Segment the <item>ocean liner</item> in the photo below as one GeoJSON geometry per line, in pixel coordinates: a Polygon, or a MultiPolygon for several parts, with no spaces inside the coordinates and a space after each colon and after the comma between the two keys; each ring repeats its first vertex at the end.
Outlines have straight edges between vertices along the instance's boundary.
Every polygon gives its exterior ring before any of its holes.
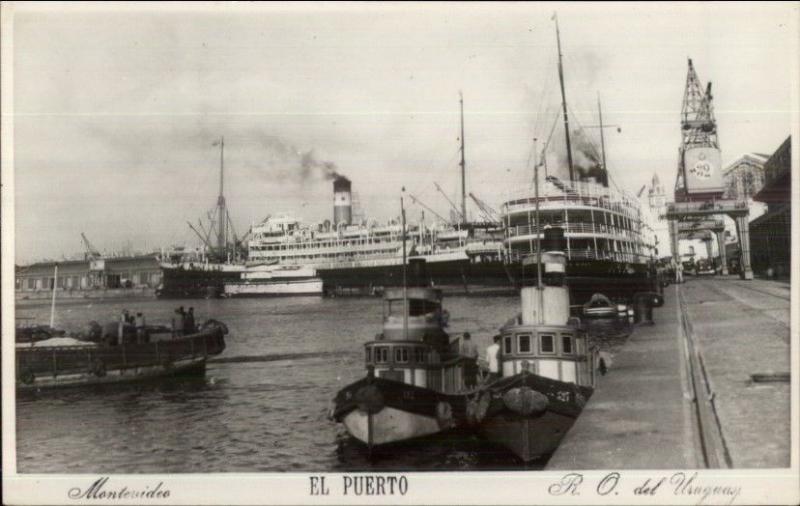
{"type": "MultiPolygon", "coordinates": [[[[461,209],[451,203],[457,219],[412,223],[405,225],[410,259],[425,260],[431,284],[445,293],[516,293],[520,288],[533,283],[533,276],[525,269],[523,259],[536,253],[535,243],[546,225],[560,226],[566,233],[566,276],[572,305],[581,305],[598,292],[619,302],[629,301],[636,292],[651,291],[656,283],[652,262],[654,251],[646,233],[648,227],[637,197],[610,184],[604,153],[586,153],[586,141],[577,146],[584,155],[580,164],[574,163],[571,135],[579,134],[579,142],[585,139],[580,131],[570,132],[559,37],[558,42],[558,69],[563,113],[566,159],[561,169],[568,172],[568,177],[547,176],[537,197],[530,189],[510,194],[497,213],[470,193],[485,219],[479,223],[467,220],[466,202],[463,98],[461,102],[461,209]],[[537,202],[541,208],[540,223],[534,218],[533,210],[537,202]]],[[[402,273],[401,224],[353,220],[352,181],[338,174],[333,179],[333,220],[307,226],[291,215],[272,216],[250,229],[249,238],[226,240],[232,229],[225,210],[221,175],[216,246],[198,232],[216,259],[164,264],[162,295],[205,296],[223,294],[225,283],[235,283],[251,265],[298,265],[314,269],[328,295],[381,293],[385,287],[397,286],[402,273]],[[246,253],[246,261],[236,259],[246,253]]],[[[544,151],[540,161],[533,162],[540,165],[547,159],[544,151]]],[[[413,197],[423,208],[436,213],[413,197]]],[[[603,129],[600,113],[601,142],[603,129]]]]}
{"type": "MultiPolygon", "coordinates": [[[[630,301],[635,293],[653,290],[656,281],[652,263],[654,251],[648,224],[638,197],[611,184],[605,164],[604,141],[599,154],[578,129],[571,134],[578,136],[581,164],[574,162],[561,58],[560,37],[557,30],[559,79],[561,91],[566,153],[562,169],[568,172],[568,179],[549,174],[539,185],[541,192],[535,195],[532,188],[510,194],[497,213],[484,213],[489,219],[482,223],[466,221],[466,198],[462,99],[461,165],[462,186],[460,222],[445,224],[410,224],[406,236],[412,247],[410,258],[424,258],[432,285],[448,293],[517,292],[520,287],[532,284],[534,277],[524,267],[524,258],[536,254],[536,244],[546,226],[557,226],[564,230],[566,265],[565,270],[572,305],[581,305],[598,293],[621,302],[630,301]],[[541,210],[538,224],[533,209],[538,205],[541,210]]],[[[249,244],[249,261],[313,265],[328,293],[370,293],[397,284],[402,268],[400,249],[401,230],[399,224],[363,226],[351,224],[351,182],[342,176],[333,181],[334,223],[304,228],[299,220],[284,215],[256,228],[249,244]]],[[[483,212],[489,207],[470,194],[483,212]]],[[[533,162],[539,166],[547,161],[544,149],[541,159],[533,162]]],[[[602,113],[599,109],[601,141],[603,136],[602,113]]]]}

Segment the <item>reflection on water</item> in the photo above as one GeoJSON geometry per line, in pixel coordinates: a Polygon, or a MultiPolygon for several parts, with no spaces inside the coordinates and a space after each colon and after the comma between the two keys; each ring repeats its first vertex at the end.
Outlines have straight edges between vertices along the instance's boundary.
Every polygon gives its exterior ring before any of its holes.
{"type": "MultiPolygon", "coordinates": [[[[339,471],[352,470],[416,470],[525,469],[515,457],[469,434],[457,432],[374,450],[370,456],[365,447],[350,439],[342,427],[326,418],[331,401],[339,389],[363,376],[363,344],[380,330],[381,300],[369,298],[336,299],[308,298],[113,302],[75,302],[59,306],[56,327],[82,331],[89,320],[110,321],[124,308],[144,312],[149,323],[168,323],[176,306],[195,307],[199,322],[211,317],[225,322],[230,329],[225,352],[208,364],[205,376],[91,389],[74,389],[19,398],[17,407],[18,465],[19,472],[98,473],[339,471]]],[[[480,348],[485,349],[497,329],[518,311],[518,297],[452,297],[444,301],[451,314],[450,330],[454,335],[468,330],[480,348]]],[[[614,321],[591,322],[591,331],[601,348],[615,352],[625,341],[629,328],[614,321]]],[[[17,306],[17,314],[41,321],[49,320],[48,304],[26,304],[17,306]]],[[[543,462],[533,462],[527,469],[541,468],[543,462]]]]}

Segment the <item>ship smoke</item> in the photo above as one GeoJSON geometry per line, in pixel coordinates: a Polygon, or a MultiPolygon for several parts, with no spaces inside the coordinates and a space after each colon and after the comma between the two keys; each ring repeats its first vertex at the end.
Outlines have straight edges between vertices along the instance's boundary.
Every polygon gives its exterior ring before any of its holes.
{"type": "MultiPolygon", "coordinates": [[[[579,129],[574,129],[571,133],[570,137],[573,162],[576,178],[580,180],[584,180],[588,178],[594,178],[597,182],[606,183],[606,174],[602,166],[601,157],[597,148],[586,135],[584,131],[579,129]]],[[[566,170],[568,170],[568,160],[564,141],[559,140],[556,150],[559,164],[566,170]]]]}
{"type": "Polygon", "coordinates": [[[334,162],[318,159],[313,150],[308,150],[304,151],[289,143],[283,141],[275,137],[267,137],[264,141],[266,147],[272,155],[283,163],[288,163],[292,166],[289,175],[296,177],[303,181],[316,177],[320,177],[326,180],[333,180],[344,176],[338,172],[337,166],[334,162]]]}

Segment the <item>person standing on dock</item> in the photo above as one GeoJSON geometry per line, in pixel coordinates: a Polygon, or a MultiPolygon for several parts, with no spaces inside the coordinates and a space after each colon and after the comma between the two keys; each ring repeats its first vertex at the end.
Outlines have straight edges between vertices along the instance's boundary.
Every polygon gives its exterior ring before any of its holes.
{"type": "Polygon", "coordinates": [[[477,377],[477,366],[478,350],[469,333],[465,331],[461,344],[460,354],[468,359],[464,364],[464,385],[468,388],[476,387],[477,377]]]}

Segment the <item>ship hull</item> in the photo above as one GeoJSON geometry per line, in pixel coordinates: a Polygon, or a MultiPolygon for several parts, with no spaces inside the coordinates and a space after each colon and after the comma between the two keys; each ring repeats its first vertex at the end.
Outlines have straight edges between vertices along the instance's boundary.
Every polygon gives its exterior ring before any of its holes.
{"type": "MultiPolygon", "coordinates": [[[[520,263],[508,263],[497,260],[478,261],[474,258],[461,258],[444,261],[427,261],[426,266],[427,276],[433,285],[449,295],[469,294],[474,295],[512,295],[518,292],[518,288],[535,283],[536,271],[531,267],[524,268],[520,263]]],[[[569,286],[572,305],[584,304],[596,293],[602,293],[614,301],[629,302],[635,293],[657,290],[655,279],[644,264],[626,264],[609,260],[569,260],[566,267],[566,282],[569,286]]],[[[398,262],[387,265],[351,265],[317,267],[317,277],[321,279],[323,293],[331,295],[370,295],[379,293],[386,287],[402,285],[403,274],[402,263],[398,262]]],[[[227,286],[242,285],[239,272],[169,268],[163,268],[163,285],[157,293],[160,298],[211,298],[221,296],[227,292],[234,296],[256,296],[259,289],[251,288],[228,289],[227,286]]],[[[264,295],[282,295],[267,293],[266,289],[264,295]]]]}
{"type": "Polygon", "coordinates": [[[204,372],[207,357],[220,354],[225,348],[224,327],[214,327],[188,336],[138,344],[134,343],[115,346],[49,346],[16,348],[17,390],[21,392],[60,387],[75,387],[134,382],[168,376],[204,372]]]}
{"type": "Polygon", "coordinates": [[[463,395],[446,394],[430,389],[418,387],[395,381],[378,378],[364,378],[344,388],[337,394],[331,415],[333,419],[342,423],[351,437],[371,447],[405,441],[432,435],[460,426],[464,424],[467,398],[463,395]]]}
{"type": "MultiPolygon", "coordinates": [[[[441,262],[426,263],[426,270],[432,284],[447,294],[516,294],[520,287],[535,283],[536,271],[529,267],[524,269],[520,263],[506,263],[499,261],[475,262],[466,259],[441,262]]],[[[570,288],[571,304],[583,304],[596,293],[602,293],[614,300],[630,301],[635,293],[655,290],[655,282],[644,265],[621,264],[611,261],[568,261],[566,269],[566,282],[570,288]]],[[[317,269],[326,293],[338,295],[353,294],[372,294],[387,286],[398,286],[402,284],[402,265],[385,265],[381,266],[360,266],[317,269]]]]}
{"type": "Polygon", "coordinates": [[[157,297],[162,298],[214,298],[223,295],[226,283],[234,283],[240,280],[241,271],[231,270],[198,269],[175,267],[162,267],[162,284],[156,292],[157,297]]]}
{"type": "Polygon", "coordinates": [[[277,281],[264,282],[242,283],[225,283],[224,288],[224,295],[228,297],[268,297],[291,296],[321,295],[323,292],[323,282],[319,279],[311,279],[307,280],[277,281]]]}
{"type": "Polygon", "coordinates": [[[485,412],[479,415],[479,425],[481,434],[488,440],[507,449],[526,462],[548,456],[555,451],[566,433],[574,423],[594,389],[527,373],[521,373],[513,376],[504,378],[488,386],[485,394],[491,397],[484,403],[488,406],[485,412]]]}

